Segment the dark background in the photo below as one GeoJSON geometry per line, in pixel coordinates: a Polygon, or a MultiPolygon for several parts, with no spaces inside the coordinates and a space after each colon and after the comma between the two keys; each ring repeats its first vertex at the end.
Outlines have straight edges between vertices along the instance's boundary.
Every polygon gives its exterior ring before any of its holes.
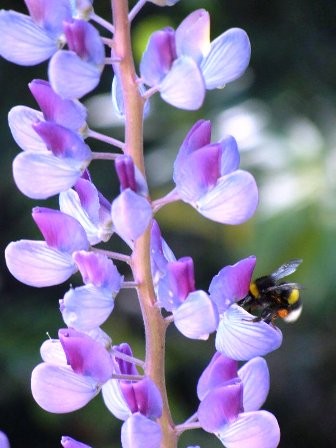
{"type": "MultiPolygon", "coordinates": [[[[185,134],[198,118],[207,118],[213,121],[214,138],[221,138],[224,133],[232,133],[238,140],[242,153],[242,166],[256,175],[260,189],[260,205],[255,217],[245,224],[237,227],[222,226],[206,220],[185,204],[171,205],[159,212],[158,218],[165,237],[177,256],[191,255],[194,259],[198,288],[206,289],[213,276],[225,265],[252,254],[257,256],[256,275],[267,274],[291,258],[303,258],[303,264],[290,279],[302,283],[304,308],[301,318],[294,324],[278,323],[285,335],[282,347],[267,357],[271,373],[271,390],[264,408],[276,414],[282,431],[281,448],[335,447],[336,383],[335,269],[336,221],[335,173],[336,161],[336,69],[335,42],[336,7],[334,0],[237,0],[233,2],[184,0],[171,8],[158,8],[148,3],[134,23],[134,49],[138,61],[150,31],[168,24],[175,27],[191,10],[202,7],[208,9],[212,17],[212,39],[229,27],[240,26],[248,32],[252,46],[251,65],[243,78],[220,91],[209,92],[201,111],[189,113],[174,109],[156,98],[151,102],[152,112],[145,124],[147,168],[153,197],[158,197],[171,189],[172,163],[185,134]]],[[[53,288],[36,289],[20,284],[8,273],[2,256],[0,260],[0,290],[1,310],[0,341],[0,426],[10,437],[12,448],[37,448],[58,446],[61,435],[70,435],[96,448],[119,447],[119,422],[107,412],[99,396],[82,410],[68,415],[47,414],[35,404],[30,393],[30,372],[40,362],[39,349],[48,331],[53,338],[62,324],[57,302],[68,288],[68,284],[53,288]]],[[[0,166],[0,205],[1,253],[11,240],[41,238],[31,219],[31,208],[36,205],[58,206],[56,199],[38,203],[22,196],[15,187],[11,173],[11,163],[18,150],[8,130],[7,115],[10,108],[19,103],[35,107],[26,85],[32,78],[45,78],[47,64],[24,68],[0,60],[1,107],[0,112],[1,161],[0,166]]],[[[195,389],[198,377],[215,349],[213,336],[206,342],[188,341],[171,328],[167,340],[167,384],[175,421],[182,422],[196,410],[195,389]]],[[[104,328],[113,338],[114,343],[129,340],[137,357],[143,356],[143,331],[135,295],[118,295],[115,312],[104,328]]],[[[108,104],[112,73],[106,68],[98,94],[106,94],[86,102],[90,111],[90,125],[100,131],[122,138],[122,128],[102,104],[108,104]]],[[[92,171],[94,179],[110,200],[117,192],[113,168],[97,162],[92,171]]],[[[222,446],[212,435],[194,431],[183,436],[179,445],[198,444],[204,448],[222,446]]],[[[0,7],[24,11],[23,1],[3,0],[0,7]]],[[[109,2],[96,2],[96,12],[110,18],[109,2]]],[[[103,150],[103,146],[89,141],[92,149],[103,150]]],[[[112,239],[112,248],[118,249],[118,240],[112,239]]]]}

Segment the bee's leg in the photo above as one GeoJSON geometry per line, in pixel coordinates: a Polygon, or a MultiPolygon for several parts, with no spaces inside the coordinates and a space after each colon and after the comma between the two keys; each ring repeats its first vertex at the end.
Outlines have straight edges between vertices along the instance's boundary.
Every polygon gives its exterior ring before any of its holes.
{"type": "Polygon", "coordinates": [[[274,310],[267,308],[265,308],[262,312],[259,320],[265,321],[264,322],[269,324],[269,323],[273,322],[273,321],[276,317],[276,313],[274,310]]]}
{"type": "Polygon", "coordinates": [[[238,306],[239,305],[243,307],[245,307],[249,305],[254,299],[251,295],[247,295],[247,296],[238,302],[238,306]]]}

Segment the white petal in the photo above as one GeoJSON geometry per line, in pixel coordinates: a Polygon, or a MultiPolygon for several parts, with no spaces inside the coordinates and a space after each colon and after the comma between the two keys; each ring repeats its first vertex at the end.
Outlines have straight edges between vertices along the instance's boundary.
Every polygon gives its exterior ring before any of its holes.
{"type": "Polygon", "coordinates": [[[62,283],[70,277],[77,269],[70,255],[51,248],[43,241],[20,240],[20,241],[10,243],[5,250],[5,254],[7,266],[12,275],[20,281],[30,286],[41,287],[50,286],[62,283]]]}
{"type": "Polygon", "coordinates": [[[60,50],[50,60],[48,72],[50,82],[56,93],[65,98],[72,99],[78,99],[80,98],[95,88],[98,84],[100,79],[101,71],[96,65],[87,62],[83,60],[72,51],[60,50]]]}
{"type": "Polygon", "coordinates": [[[254,317],[238,305],[232,305],[223,315],[219,324],[216,337],[216,349],[230,358],[237,360],[248,360],[254,357],[264,355],[279,348],[282,342],[282,333],[278,328],[266,323],[262,321],[258,322],[253,322],[254,317]]]}
{"type": "Polygon", "coordinates": [[[112,291],[101,288],[97,288],[92,285],[87,285],[71,289],[65,294],[61,308],[63,319],[67,326],[84,332],[89,331],[98,327],[104,323],[110,315],[114,306],[114,301],[112,295],[112,291]]]}
{"type": "Polygon", "coordinates": [[[205,340],[208,339],[210,333],[214,332],[218,325],[218,312],[216,307],[205,292],[198,290],[200,291],[195,291],[189,294],[187,298],[177,309],[173,311],[174,321],[175,325],[182,334],[188,338],[205,340]]]}
{"type": "Polygon", "coordinates": [[[240,414],[237,420],[231,424],[225,426],[218,436],[219,438],[226,448],[275,448],[278,446],[280,439],[280,430],[276,418],[270,413],[266,411],[258,411],[240,414]]]}
{"type": "Polygon", "coordinates": [[[204,59],[201,64],[201,70],[205,80],[206,88],[211,89],[224,87],[224,85],[240,77],[247,68],[250,58],[251,51],[249,39],[245,31],[238,28],[232,28],[215,39],[211,44],[211,48],[209,53],[204,59]]]}
{"type": "Polygon", "coordinates": [[[205,93],[205,88],[203,78],[198,66],[193,59],[186,57],[179,57],[174,63],[171,69],[161,83],[159,88],[162,99],[175,107],[187,110],[196,110],[200,108],[203,102],[205,93]]]}
{"type": "Polygon", "coordinates": [[[121,432],[121,436],[122,448],[160,448],[162,435],[161,434],[161,429],[158,423],[150,419],[139,413],[136,413],[129,417],[122,426],[121,432]]]}
{"type": "Polygon", "coordinates": [[[2,10],[0,13],[0,27],[1,31],[0,48],[0,55],[6,59],[17,64],[27,66],[37,64],[49,58],[57,49],[57,44],[56,39],[50,37],[44,29],[34,23],[31,17],[14,11],[6,11],[2,10]]]}
{"type": "Polygon", "coordinates": [[[87,376],[77,374],[72,370],[70,366],[61,366],[44,363],[40,363],[33,371],[31,381],[32,394],[36,402],[46,411],[56,413],[67,413],[81,408],[87,404],[99,391],[96,382],[87,376]]]}
{"type": "Polygon", "coordinates": [[[121,420],[125,420],[132,414],[124,398],[120,388],[118,380],[111,379],[103,385],[102,389],[102,393],[105,404],[111,413],[117,418],[121,420]]]}
{"type": "Polygon", "coordinates": [[[258,190],[255,180],[251,174],[242,170],[237,170],[229,174],[221,177],[214,188],[198,200],[195,206],[201,214],[209,219],[225,224],[231,224],[235,225],[243,223],[251,217],[255,211],[258,203],[258,190]]]}
{"type": "Polygon", "coordinates": [[[245,412],[258,410],[262,406],[266,399],[270,388],[270,376],[266,361],[262,357],[257,357],[252,359],[239,369],[238,374],[243,383],[243,407],[245,412]]]}
{"type": "Polygon", "coordinates": [[[26,151],[21,153],[14,159],[13,166],[13,175],[17,186],[21,192],[30,198],[35,199],[45,199],[57,194],[73,186],[78,179],[82,174],[88,163],[67,158],[61,158],[55,157],[50,151],[47,153],[26,151]]]}
{"type": "Polygon", "coordinates": [[[10,111],[8,115],[8,120],[12,135],[16,142],[21,148],[23,150],[48,152],[46,145],[31,125],[39,121],[44,121],[43,113],[25,106],[15,106],[10,111]]]}
{"type": "Polygon", "coordinates": [[[57,339],[49,339],[44,341],[40,349],[41,358],[46,362],[50,364],[60,365],[67,366],[67,361],[66,356],[60,341],[57,339]]]}

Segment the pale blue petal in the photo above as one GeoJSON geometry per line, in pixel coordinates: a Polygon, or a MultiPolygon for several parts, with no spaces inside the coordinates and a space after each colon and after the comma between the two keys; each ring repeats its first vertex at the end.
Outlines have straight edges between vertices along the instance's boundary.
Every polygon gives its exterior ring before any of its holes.
{"type": "Polygon", "coordinates": [[[240,224],[251,218],[255,211],[258,203],[258,189],[254,178],[249,172],[238,170],[219,179],[217,185],[210,191],[197,201],[195,207],[201,214],[209,219],[225,224],[240,224]]]}
{"type": "Polygon", "coordinates": [[[10,243],[5,250],[6,263],[9,270],[13,276],[23,283],[31,286],[40,287],[50,286],[62,283],[68,279],[71,275],[78,270],[70,255],[48,247],[44,241],[19,240],[19,241],[10,243]]]}
{"type": "Polygon", "coordinates": [[[216,349],[231,359],[240,360],[249,360],[257,356],[263,356],[279,348],[282,342],[282,333],[278,328],[266,323],[262,321],[257,322],[253,322],[254,317],[238,305],[232,305],[223,315],[218,326],[216,338],[216,349]]]}
{"type": "Polygon", "coordinates": [[[203,291],[194,291],[188,295],[187,299],[175,310],[173,311],[174,321],[175,325],[182,334],[188,338],[205,340],[208,339],[210,333],[214,332],[218,325],[218,312],[216,307],[207,294],[203,291]]]}
{"type": "Polygon", "coordinates": [[[16,156],[13,162],[13,175],[17,186],[22,193],[33,199],[45,199],[68,189],[73,186],[89,164],[82,161],[68,158],[59,158],[54,156],[50,151],[47,153],[39,152],[25,151],[16,156]]]}
{"type": "Polygon", "coordinates": [[[229,135],[224,138],[220,142],[222,150],[221,163],[221,176],[225,175],[239,168],[240,159],[240,155],[238,149],[237,143],[234,137],[229,135]]]}
{"type": "Polygon", "coordinates": [[[98,288],[92,285],[86,285],[76,288],[72,288],[65,294],[63,299],[61,302],[61,310],[63,319],[67,326],[77,330],[86,332],[96,328],[103,324],[110,315],[114,307],[114,302],[111,291],[103,288],[98,288]]]}
{"type": "Polygon", "coordinates": [[[131,414],[131,412],[120,389],[119,381],[117,380],[111,379],[104,384],[102,388],[102,394],[104,402],[106,406],[113,415],[117,418],[121,420],[126,420],[131,414]]]}
{"type": "Polygon", "coordinates": [[[220,431],[219,438],[226,448],[277,448],[280,440],[280,431],[278,423],[274,415],[266,411],[257,411],[255,412],[242,413],[234,423],[227,425],[220,431]]]}
{"type": "Polygon", "coordinates": [[[40,407],[49,412],[56,413],[66,413],[74,411],[83,407],[100,392],[95,381],[91,377],[77,374],[72,370],[70,366],[59,366],[45,363],[41,363],[33,369],[31,380],[31,387],[33,397],[40,407]]]}
{"type": "Polygon", "coordinates": [[[232,28],[227,31],[215,39],[211,44],[211,48],[209,54],[205,57],[200,66],[205,82],[207,89],[221,88],[226,84],[236,79],[242,75],[246,69],[250,61],[251,49],[249,39],[245,31],[238,28],[232,28]]]}
{"type": "Polygon", "coordinates": [[[239,369],[238,374],[243,383],[243,406],[245,412],[258,410],[262,406],[266,399],[270,388],[270,377],[268,367],[264,358],[257,357],[252,359],[239,369]]]}
{"type": "Polygon", "coordinates": [[[160,448],[161,444],[161,438],[162,438],[160,425],[154,421],[149,419],[141,414],[137,413],[130,416],[122,426],[121,433],[121,438],[122,448],[160,448]]]}
{"type": "Polygon", "coordinates": [[[6,11],[2,10],[0,13],[0,30],[1,34],[0,45],[0,55],[9,61],[24,66],[35,65],[46,60],[56,52],[57,48],[57,44],[56,39],[50,37],[46,31],[35,23],[29,16],[13,11],[6,11]]]}
{"type": "Polygon", "coordinates": [[[45,121],[42,112],[33,109],[25,106],[15,106],[9,111],[8,118],[9,125],[13,138],[22,150],[39,152],[38,151],[46,152],[48,151],[45,143],[32,127],[32,124],[41,121],[45,121]]]}
{"type": "Polygon", "coordinates": [[[152,218],[152,209],[150,204],[146,198],[135,193],[132,189],[127,188],[113,201],[111,213],[112,213],[112,220],[116,231],[120,236],[126,240],[135,240],[142,235],[148,226],[152,218]]]}
{"type": "Polygon", "coordinates": [[[174,63],[171,69],[163,80],[159,87],[160,94],[163,100],[175,107],[187,110],[196,110],[200,108],[203,103],[205,92],[205,88],[202,75],[195,61],[188,57],[179,57],[174,63]]]}
{"type": "Polygon", "coordinates": [[[60,50],[51,58],[48,71],[49,79],[53,89],[61,96],[68,99],[76,99],[80,98],[94,89],[98,84],[100,80],[101,68],[95,65],[82,60],[75,52],[60,50]]]}

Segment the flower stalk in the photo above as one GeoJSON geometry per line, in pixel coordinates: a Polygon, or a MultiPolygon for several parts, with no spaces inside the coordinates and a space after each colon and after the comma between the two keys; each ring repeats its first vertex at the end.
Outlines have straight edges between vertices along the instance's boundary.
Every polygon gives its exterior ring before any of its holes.
{"type": "MultiPolygon", "coordinates": [[[[160,391],[163,403],[163,410],[160,422],[162,433],[161,446],[165,448],[175,448],[177,444],[177,436],[173,428],[173,423],[169,408],[165,380],[165,335],[167,325],[161,315],[160,309],[154,305],[156,300],[153,284],[150,262],[150,227],[135,242],[131,265],[135,281],[138,285],[137,291],[144,322],[146,345],[145,374],[151,378],[160,391]]],[[[144,100],[139,91],[135,69],[131,44],[130,25],[127,0],[112,0],[113,21],[115,29],[112,50],[112,57],[120,58],[118,65],[119,78],[122,90],[125,116],[125,143],[124,152],[131,156],[138,169],[145,175],[145,170],[143,150],[143,124],[144,100]]]]}

